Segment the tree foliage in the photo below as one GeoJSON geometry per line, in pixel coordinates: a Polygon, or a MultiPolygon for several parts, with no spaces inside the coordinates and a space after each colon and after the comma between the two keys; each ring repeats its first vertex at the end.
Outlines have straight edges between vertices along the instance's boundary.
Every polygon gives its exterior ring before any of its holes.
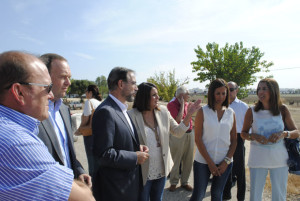
{"type": "Polygon", "coordinates": [[[265,55],[259,49],[253,46],[252,48],[244,48],[242,42],[231,45],[226,43],[225,47],[220,48],[217,43],[208,43],[206,46],[206,52],[199,46],[195,51],[197,55],[198,60],[191,63],[193,67],[193,72],[197,72],[197,77],[193,80],[203,82],[209,80],[210,82],[218,78],[222,78],[227,81],[233,81],[237,83],[241,88],[238,96],[242,98],[247,96],[247,87],[255,82],[257,78],[256,78],[255,74],[259,72],[269,72],[269,67],[273,66],[273,62],[268,62],[261,58],[265,55]]]}
{"type": "Polygon", "coordinates": [[[96,78],[95,82],[99,89],[99,91],[102,97],[105,97],[103,96],[108,94],[108,89],[107,80],[105,76],[104,75],[100,75],[102,76],[96,78]]]}
{"type": "Polygon", "coordinates": [[[88,86],[88,85],[93,84],[95,83],[93,81],[85,80],[78,80],[72,79],[71,82],[71,86],[69,87],[70,91],[69,89],[69,94],[79,94],[77,95],[82,96],[85,92],[88,86]]]}
{"type": "Polygon", "coordinates": [[[147,81],[156,85],[158,89],[158,93],[161,98],[166,101],[170,101],[174,95],[178,86],[184,85],[189,83],[188,78],[188,76],[182,83],[181,81],[175,78],[175,69],[172,70],[174,71],[164,72],[160,72],[159,74],[155,73],[155,75],[147,79],[147,81]]]}

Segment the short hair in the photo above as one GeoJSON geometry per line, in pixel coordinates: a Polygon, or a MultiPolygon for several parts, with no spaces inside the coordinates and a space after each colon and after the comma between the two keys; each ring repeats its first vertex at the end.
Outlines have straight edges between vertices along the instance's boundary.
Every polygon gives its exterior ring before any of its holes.
{"type": "Polygon", "coordinates": [[[177,98],[179,95],[180,95],[188,92],[188,90],[185,86],[181,85],[183,86],[178,87],[175,94],[177,98]]]}
{"type": "MultiPolygon", "coordinates": [[[[270,101],[269,99],[270,109],[271,113],[275,116],[280,114],[280,108],[282,105],[282,99],[281,101],[279,86],[276,80],[272,78],[267,78],[260,80],[258,84],[259,86],[259,83],[266,83],[270,93],[270,101]]],[[[255,104],[254,111],[257,112],[262,109],[264,109],[263,106],[263,104],[258,100],[255,104]]],[[[256,92],[258,96],[258,85],[257,87],[257,91],[256,92]]]]}
{"type": "Polygon", "coordinates": [[[18,51],[8,51],[0,54],[0,101],[2,101],[4,97],[4,92],[10,88],[14,83],[21,82],[25,82],[28,80],[30,76],[30,72],[28,70],[29,64],[28,60],[26,56],[31,56],[36,58],[36,57],[30,54],[18,51]]]}
{"type": "Polygon", "coordinates": [[[226,84],[230,84],[234,85],[237,90],[239,87],[236,82],[232,81],[230,81],[226,84]]]}
{"type": "Polygon", "coordinates": [[[97,86],[95,85],[90,85],[88,86],[86,91],[90,92],[91,90],[92,94],[92,97],[100,101],[102,100],[102,98],[99,92],[99,90],[97,86]]]}
{"type": "MultiPolygon", "coordinates": [[[[156,88],[157,89],[156,85],[152,83],[146,82],[144,82],[139,85],[138,86],[138,91],[137,91],[135,99],[134,98],[133,108],[137,108],[137,110],[141,112],[145,111],[149,111],[150,109],[151,92],[152,88],[156,88]]],[[[159,111],[159,108],[155,108],[158,109],[159,111]]]]}
{"type": "Polygon", "coordinates": [[[226,81],[224,79],[218,78],[211,82],[210,86],[209,84],[208,95],[208,105],[211,109],[215,110],[215,100],[214,93],[217,88],[221,87],[225,87],[226,89],[226,98],[224,102],[223,101],[222,106],[224,106],[228,108],[229,104],[229,88],[226,81]]]}
{"type": "Polygon", "coordinates": [[[48,70],[49,74],[51,71],[52,66],[51,65],[53,60],[67,61],[63,56],[53,53],[46,53],[48,54],[44,54],[39,57],[43,62],[46,66],[48,70]]]}
{"type": "Polygon", "coordinates": [[[134,74],[134,71],[130,69],[123,67],[114,67],[109,74],[107,81],[109,91],[112,91],[116,89],[118,85],[118,81],[121,80],[127,82],[127,78],[128,73],[133,72],[134,74]]]}

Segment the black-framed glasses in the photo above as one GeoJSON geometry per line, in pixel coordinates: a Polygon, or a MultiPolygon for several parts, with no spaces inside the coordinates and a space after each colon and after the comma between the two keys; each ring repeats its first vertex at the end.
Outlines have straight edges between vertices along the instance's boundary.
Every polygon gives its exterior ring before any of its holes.
{"type": "Polygon", "coordinates": [[[50,92],[53,86],[53,83],[51,83],[48,85],[36,83],[32,83],[22,82],[18,82],[22,85],[30,85],[35,86],[33,85],[38,86],[40,86],[45,88],[46,90],[47,88],[47,93],[51,93],[50,92]]]}
{"type": "Polygon", "coordinates": [[[232,92],[238,88],[230,88],[228,89],[232,92]]]}

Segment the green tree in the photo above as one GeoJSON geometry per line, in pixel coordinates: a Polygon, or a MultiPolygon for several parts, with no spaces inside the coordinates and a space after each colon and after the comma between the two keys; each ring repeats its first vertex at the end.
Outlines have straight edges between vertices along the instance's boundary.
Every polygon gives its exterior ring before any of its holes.
{"type": "Polygon", "coordinates": [[[88,85],[92,84],[96,84],[92,81],[86,80],[78,80],[72,79],[71,82],[71,86],[69,88],[69,94],[78,94],[81,98],[82,100],[82,96],[85,92],[88,86],[88,85]]]}
{"type": "Polygon", "coordinates": [[[104,75],[100,75],[102,76],[96,78],[95,82],[99,89],[99,91],[102,97],[105,97],[103,96],[108,94],[108,89],[107,80],[105,76],[104,75]]]}
{"type": "Polygon", "coordinates": [[[261,72],[269,72],[269,67],[273,66],[273,62],[268,62],[261,58],[265,55],[259,49],[253,46],[252,48],[244,48],[242,42],[231,45],[226,43],[225,47],[220,48],[217,43],[208,43],[206,46],[206,52],[199,46],[195,51],[197,55],[198,60],[191,63],[193,67],[193,72],[197,72],[197,77],[193,80],[203,82],[208,80],[212,81],[217,78],[222,78],[227,81],[234,81],[241,87],[238,94],[239,98],[243,98],[247,96],[248,91],[246,87],[254,83],[257,78],[254,74],[261,72]]]}
{"type": "Polygon", "coordinates": [[[165,72],[161,72],[158,74],[155,73],[155,75],[147,79],[147,83],[148,82],[155,84],[157,86],[159,95],[162,99],[166,101],[170,101],[174,95],[177,88],[179,86],[190,83],[188,82],[189,77],[185,78],[183,82],[179,82],[181,81],[177,79],[175,79],[175,69],[172,70],[174,71],[165,72]]]}

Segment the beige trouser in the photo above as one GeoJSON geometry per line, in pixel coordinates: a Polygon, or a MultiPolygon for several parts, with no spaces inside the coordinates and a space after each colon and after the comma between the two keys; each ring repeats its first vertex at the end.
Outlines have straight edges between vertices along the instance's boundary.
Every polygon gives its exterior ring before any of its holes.
{"type": "Polygon", "coordinates": [[[170,173],[170,184],[173,185],[177,185],[179,180],[179,172],[180,162],[181,164],[181,185],[186,185],[188,184],[188,180],[190,175],[193,163],[194,153],[194,131],[190,132],[192,133],[185,133],[182,138],[177,138],[173,136],[170,133],[170,142],[169,142],[171,154],[174,164],[174,165],[170,173]]]}

